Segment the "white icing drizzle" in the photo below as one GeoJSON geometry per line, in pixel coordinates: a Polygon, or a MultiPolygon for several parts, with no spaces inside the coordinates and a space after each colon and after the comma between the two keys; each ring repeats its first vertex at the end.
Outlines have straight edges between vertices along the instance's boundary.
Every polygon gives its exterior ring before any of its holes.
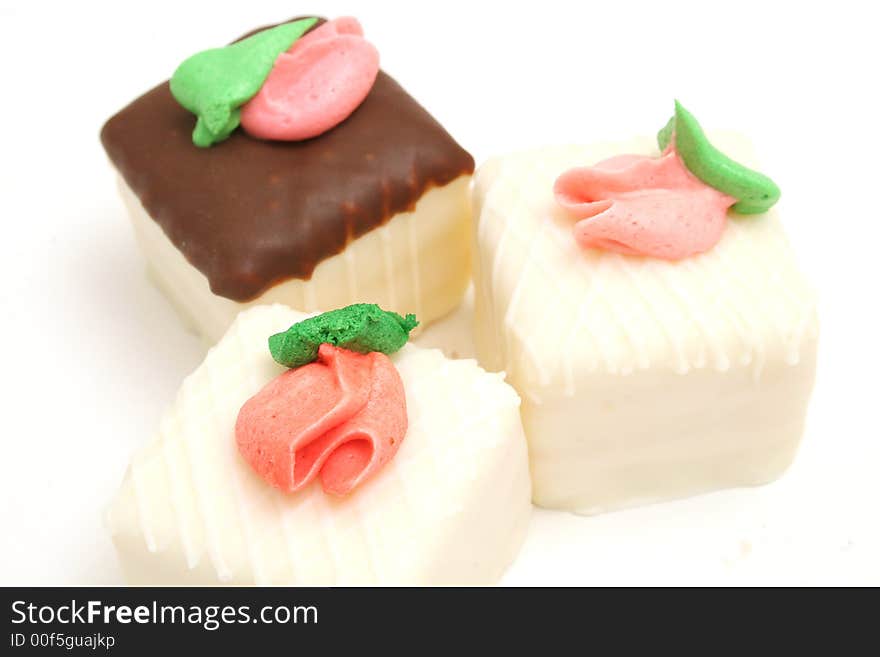
{"type": "Polygon", "coordinates": [[[157,541],[149,523],[150,513],[147,500],[148,496],[144,494],[141,473],[141,466],[140,459],[134,459],[131,465],[131,473],[133,490],[136,504],[136,508],[142,534],[149,552],[156,552],[158,549],[157,541]]]}
{"type": "Polygon", "coordinates": [[[408,243],[409,253],[412,271],[412,279],[415,302],[415,312],[418,318],[422,316],[422,304],[420,264],[419,253],[418,228],[418,222],[411,216],[409,221],[407,221],[408,229],[408,243]]]}
{"type": "MultiPolygon", "coordinates": [[[[388,294],[388,305],[385,307],[398,308],[398,302],[395,279],[393,250],[392,245],[392,237],[387,224],[377,229],[381,241],[382,247],[385,278],[385,283],[388,294]]],[[[416,223],[412,221],[409,223],[416,223]]]]}
{"type": "Polygon", "coordinates": [[[354,300],[359,298],[357,277],[358,275],[353,253],[353,249],[346,248],[342,251],[343,259],[344,260],[349,293],[348,298],[350,300],[354,300]]]}
{"type": "MultiPolygon", "coordinates": [[[[259,581],[261,570],[255,562],[255,552],[247,519],[247,510],[242,508],[241,487],[233,467],[236,454],[232,436],[227,428],[231,425],[221,420],[231,411],[226,405],[227,377],[242,377],[244,354],[240,323],[235,323],[226,335],[230,342],[229,348],[239,354],[237,371],[230,372],[220,365],[216,359],[207,359],[204,365],[205,376],[203,394],[207,397],[205,414],[202,419],[207,425],[201,436],[203,441],[202,449],[206,448],[207,441],[214,441],[220,437],[227,443],[217,452],[218,467],[210,469],[210,473],[214,478],[211,511],[219,524],[227,524],[231,530],[228,534],[236,537],[241,541],[244,553],[248,556],[245,564],[251,568],[255,581],[259,581]]],[[[221,580],[225,577],[231,580],[237,574],[234,562],[224,558],[229,573],[221,574],[221,580]]]]}
{"type": "Polygon", "coordinates": [[[179,441],[173,441],[174,436],[179,435],[179,423],[176,415],[168,414],[163,422],[161,446],[164,465],[168,473],[170,497],[172,506],[177,520],[177,527],[188,568],[193,569],[199,564],[204,546],[204,528],[203,523],[195,507],[195,496],[186,453],[179,441]]]}
{"type": "MultiPolygon", "coordinates": [[[[500,290],[498,275],[503,256],[505,239],[508,227],[504,226],[501,231],[494,250],[485,252],[489,260],[489,267],[484,268],[484,274],[488,277],[487,282],[492,290],[500,290]]],[[[509,356],[508,346],[504,331],[498,326],[493,323],[494,331],[494,343],[498,348],[504,362],[514,362],[509,356]]],[[[495,317],[500,303],[496,303],[494,295],[489,294],[486,298],[490,305],[489,311],[491,317],[495,317]]],[[[496,202],[491,188],[485,201],[490,208],[496,202]]],[[[503,189],[499,189],[494,192],[499,195],[503,189]]],[[[480,223],[481,229],[484,224],[480,223]]],[[[482,255],[483,250],[479,249],[482,255]]]]}
{"type": "Polygon", "coordinates": [[[313,312],[318,310],[319,308],[317,300],[317,296],[314,283],[311,281],[304,281],[302,286],[304,290],[304,310],[308,312],[313,312]]]}

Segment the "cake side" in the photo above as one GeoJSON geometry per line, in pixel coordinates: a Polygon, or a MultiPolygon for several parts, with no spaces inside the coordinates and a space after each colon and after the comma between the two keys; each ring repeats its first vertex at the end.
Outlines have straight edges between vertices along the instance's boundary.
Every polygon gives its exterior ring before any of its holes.
{"type": "Polygon", "coordinates": [[[388,222],[353,240],[342,253],[329,257],[318,264],[308,280],[289,279],[274,286],[251,302],[242,303],[214,294],[205,275],[191,265],[148,214],[124,180],[120,179],[120,190],[151,277],[170,300],[187,325],[211,345],[219,340],[241,310],[260,304],[280,303],[305,312],[324,311],[358,302],[375,303],[401,314],[415,313],[424,326],[452,311],[459,303],[470,281],[470,234],[469,176],[465,175],[442,187],[432,188],[418,200],[412,212],[399,213],[388,222]]]}
{"type": "MultiPolygon", "coordinates": [[[[800,273],[776,213],[728,218],[720,242],[706,253],[674,262],[581,248],[572,237],[573,220],[553,199],[554,180],[564,171],[623,153],[658,153],[648,138],[588,147],[564,146],[498,158],[477,170],[474,188],[475,328],[478,357],[487,370],[504,370],[523,399],[522,415],[527,435],[536,504],[590,513],[693,494],[718,488],[763,483],[777,477],[794,458],[814,377],[818,330],[815,295],[800,273]]],[[[741,161],[750,161],[749,148],[739,139],[722,135],[713,140],[741,161]]]]}
{"type": "Polygon", "coordinates": [[[810,351],[796,367],[778,361],[768,366],[757,383],[743,367],[725,372],[705,368],[684,374],[664,374],[646,371],[630,375],[594,375],[577,380],[578,396],[546,395],[541,402],[523,400],[522,418],[529,444],[534,503],[541,507],[565,509],[588,515],[682,498],[721,489],[763,485],[780,477],[794,461],[801,440],[816,367],[815,351],[810,351]]]}
{"type": "Polygon", "coordinates": [[[158,437],[136,453],[118,495],[108,509],[107,520],[127,578],[131,583],[346,584],[487,584],[497,580],[520,546],[531,509],[526,448],[518,413],[519,398],[498,376],[482,372],[473,361],[449,361],[439,351],[407,346],[392,357],[405,386],[409,428],[396,456],[384,469],[344,499],[329,497],[316,484],[292,495],[267,486],[238,455],[232,430],[240,405],[283,369],[267,354],[266,337],[305,317],[279,305],[258,307],[241,314],[222,341],[210,351],[204,363],[183,384],[177,400],[163,420],[158,437]]]}

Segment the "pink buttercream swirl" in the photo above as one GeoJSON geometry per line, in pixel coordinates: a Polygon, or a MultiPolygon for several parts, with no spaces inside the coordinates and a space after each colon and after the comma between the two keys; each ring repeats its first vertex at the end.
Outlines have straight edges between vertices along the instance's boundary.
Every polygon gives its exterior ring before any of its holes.
{"type": "Polygon", "coordinates": [[[678,260],[707,251],[717,244],[723,232],[728,208],[737,200],[703,183],[688,170],[671,145],[659,158],[634,155],[621,155],[603,161],[592,167],[574,168],[562,174],[555,182],[554,193],[556,201],[579,219],[574,228],[575,239],[582,247],[606,250],[628,255],[648,256],[670,260],[678,260]]]}
{"type": "Polygon", "coordinates": [[[319,349],[317,361],[285,372],[270,382],[241,407],[235,426],[235,437],[240,454],[267,483],[289,493],[297,492],[319,476],[326,493],[343,496],[379,471],[393,458],[406,434],[408,421],[403,383],[392,361],[382,352],[361,354],[323,343],[319,349]]]}
{"type": "Polygon", "coordinates": [[[248,134],[257,138],[290,141],[302,140],[317,136],[329,130],[348,118],[364,100],[375,82],[379,69],[379,56],[375,47],[363,38],[363,30],[355,18],[346,17],[327,22],[295,42],[288,51],[279,55],[268,77],[256,95],[241,108],[241,125],[248,134]]]}

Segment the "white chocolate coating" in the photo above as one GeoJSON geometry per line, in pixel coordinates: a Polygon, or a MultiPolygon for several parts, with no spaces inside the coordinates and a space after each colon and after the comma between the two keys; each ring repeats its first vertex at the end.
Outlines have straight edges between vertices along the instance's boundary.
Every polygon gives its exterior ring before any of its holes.
{"type": "MultiPolygon", "coordinates": [[[[652,139],[587,147],[566,146],[496,158],[480,168],[475,177],[475,303],[477,352],[482,365],[492,371],[504,370],[523,399],[522,414],[529,446],[535,504],[589,513],[686,496],[715,489],[764,483],[778,477],[794,459],[814,378],[818,328],[814,294],[800,274],[775,210],[765,215],[729,218],[721,242],[707,253],[675,263],[579,248],[572,235],[574,220],[553,200],[553,182],[563,171],[624,153],[656,154],[652,139]]],[[[719,137],[712,140],[733,158],[750,165],[752,158],[740,139],[719,137]]]]}
{"type": "Polygon", "coordinates": [[[374,303],[401,314],[415,313],[423,326],[448,313],[458,305],[470,280],[470,208],[467,195],[471,176],[462,176],[445,186],[431,189],[420,198],[412,212],[399,213],[386,223],[351,242],[344,251],[319,263],[309,280],[290,279],[274,286],[251,302],[241,303],[213,294],[205,276],[189,263],[146,212],[138,199],[123,180],[119,179],[121,193],[129,210],[139,244],[146,258],[151,276],[177,309],[185,323],[212,344],[220,339],[240,310],[257,305],[281,303],[306,312],[325,311],[355,303],[374,303]]]}
{"type": "Polygon", "coordinates": [[[357,585],[488,584],[496,582],[520,549],[531,512],[527,452],[518,410],[519,398],[501,375],[485,373],[471,360],[449,360],[439,352],[408,345],[392,356],[405,386],[410,427],[396,456],[376,475],[343,500],[324,494],[318,481],[296,495],[285,494],[264,483],[239,456],[234,439],[234,425],[240,406],[283,369],[270,358],[265,338],[306,316],[276,304],[244,311],[199,368],[184,381],[175,403],[164,418],[157,438],[135,454],[121,488],[106,515],[126,578],[132,584],[219,584],[357,585]]]}

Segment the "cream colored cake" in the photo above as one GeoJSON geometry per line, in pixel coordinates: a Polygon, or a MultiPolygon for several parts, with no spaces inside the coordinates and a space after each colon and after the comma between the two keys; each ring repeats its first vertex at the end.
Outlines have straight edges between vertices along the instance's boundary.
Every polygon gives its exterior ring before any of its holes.
{"type": "Polygon", "coordinates": [[[448,313],[458,305],[470,280],[470,209],[468,197],[469,176],[462,176],[447,185],[429,190],[420,198],[412,212],[399,213],[385,224],[352,241],[343,252],[320,262],[309,280],[290,279],[277,284],[250,303],[240,303],[213,293],[204,274],[191,265],[148,214],[126,183],[120,178],[119,185],[152,277],[172,302],[186,323],[210,344],[219,340],[239,312],[249,307],[271,303],[282,303],[305,312],[324,311],[356,303],[374,303],[401,314],[416,313],[423,327],[448,313]]]}
{"type": "Polygon", "coordinates": [[[251,470],[237,452],[233,428],[241,405],[284,369],[273,361],[266,346],[267,337],[306,317],[302,314],[276,304],[242,312],[223,339],[208,354],[203,364],[184,382],[155,439],[135,454],[120,490],[106,515],[127,581],[133,584],[253,584],[326,585],[387,584],[489,584],[498,580],[523,541],[531,510],[526,446],[518,410],[519,398],[501,375],[485,373],[473,360],[448,360],[440,351],[408,345],[392,356],[405,388],[409,428],[396,456],[372,478],[343,499],[327,496],[316,481],[302,492],[287,494],[271,487],[251,470]]]}
{"type": "MultiPolygon", "coordinates": [[[[523,399],[522,415],[529,446],[534,501],[541,506],[593,513],[729,487],[760,484],[778,477],[792,462],[802,434],[807,404],[813,384],[818,333],[815,296],[798,269],[775,209],[766,214],[729,218],[721,242],[707,253],[675,262],[580,248],[572,236],[573,219],[554,201],[553,182],[564,171],[623,153],[658,154],[652,139],[587,147],[556,147],[494,159],[481,167],[475,178],[475,300],[477,352],[482,365],[492,371],[504,371],[523,399]]],[[[722,135],[712,139],[726,153],[750,166],[754,159],[742,140],[722,135]]]]}

